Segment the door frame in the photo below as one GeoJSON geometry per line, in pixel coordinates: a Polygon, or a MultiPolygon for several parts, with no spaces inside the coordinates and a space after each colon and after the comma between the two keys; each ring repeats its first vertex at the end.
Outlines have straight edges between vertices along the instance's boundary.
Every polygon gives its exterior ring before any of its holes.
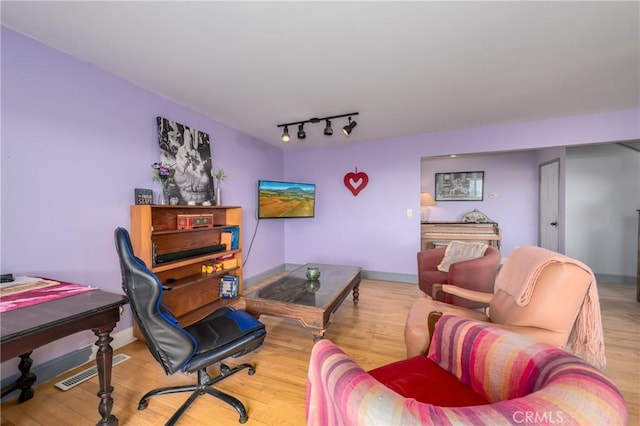
{"type": "Polygon", "coordinates": [[[560,240],[562,234],[561,229],[565,226],[563,222],[559,220],[562,209],[560,205],[561,197],[561,186],[560,182],[561,176],[561,162],[559,157],[545,162],[538,165],[538,171],[538,245],[543,248],[543,228],[547,225],[542,223],[543,221],[542,213],[543,209],[542,184],[542,171],[544,167],[553,164],[557,164],[557,183],[556,194],[557,198],[556,205],[556,216],[555,220],[558,224],[556,227],[556,248],[551,250],[559,252],[563,245],[560,240]]]}

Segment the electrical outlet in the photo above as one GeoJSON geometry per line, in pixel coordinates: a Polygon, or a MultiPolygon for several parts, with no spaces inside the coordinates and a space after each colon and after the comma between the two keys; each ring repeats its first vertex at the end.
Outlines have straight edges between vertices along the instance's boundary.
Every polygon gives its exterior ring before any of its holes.
{"type": "Polygon", "coordinates": [[[498,194],[496,193],[491,193],[489,194],[489,198],[495,199],[493,198],[498,198],[498,194]]]}
{"type": "Polygon", "coordinates": [[[409,217],[413,217],[413,210],[409,208],[409,209],[406,210],[406,216],[409,217]]]}

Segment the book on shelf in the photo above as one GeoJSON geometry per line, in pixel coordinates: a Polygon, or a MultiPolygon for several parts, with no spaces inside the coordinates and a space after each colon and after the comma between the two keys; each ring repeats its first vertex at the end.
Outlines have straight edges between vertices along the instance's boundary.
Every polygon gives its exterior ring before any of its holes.
{"type": "Polygon", "coordinates": [[[232,227],[227,227],[223,228],[223,230],[222,235],[226,232],[232,233],[231,234],[231,245],[230,250],[234,250],[238,249],[239,243],[239,234],[240,230],[239,226],[230,226],[232,227]]]}
{"type": "Polygon", "coordinates": [[[229,231],[223,231],[222,233],[221,231],[220,243],[225,245],[226,246],[226,250],[231,250],[232,244],[232,239],[233,233],[229,231]]]}
{"type": "Polygon", "coordinates": [[[237,276],[229,275],[225,275],[220,278],[220,297],[226,299],[231,299],[237,297],[238,293],[239,280],[237,276]]]}

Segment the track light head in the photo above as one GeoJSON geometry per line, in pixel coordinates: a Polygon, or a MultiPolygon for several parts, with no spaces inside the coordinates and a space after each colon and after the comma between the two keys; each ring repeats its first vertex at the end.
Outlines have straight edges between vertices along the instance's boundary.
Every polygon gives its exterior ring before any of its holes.
{"type": "Polygon", "coordinates": [[[330,136],[334,133],[333,132],[331,125],[331,121],[327,119],[326,121],[326,125],[324,131],[324,135],[330,136]]]}
{"type": "Polygon", "coordinates": [[[285,143],[290,141],[290,136],[288,130],[288,126],[285,126],[284,129],[282,136],[282,141],[285,142],[285,143]]]}
{"type": "Polygon", "coordinates": [[[300,125],[299,123],[297,135],[299,139],[304,139],[306,138],[306,134],[303,128],[304,127],[304,123],[301,123],[300,125]]]}
{"type": "Polygon", "coordinates": [[[343,133],[347,136],[349,136],[351,133],[354,127],[356,127],[357,123],[356,121],[352,121],[351,117],[349,116],[348,118],[349,122],[350,123],[343,127],[343,133]]]}

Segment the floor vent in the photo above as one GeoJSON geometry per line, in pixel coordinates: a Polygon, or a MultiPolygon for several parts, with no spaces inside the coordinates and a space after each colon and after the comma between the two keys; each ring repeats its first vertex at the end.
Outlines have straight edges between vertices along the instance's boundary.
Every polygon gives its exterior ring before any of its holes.
{"type": "MultiPolygon", "coordinates": [[[[93,366],[74,375],[66,379],[55,384],[56,387],[64,391],[66,391],[85,381],[97,376],[97,366],[93,366]]],[[[118,354],[113,357],[112,362],[112,366],[115,366],[131,358],[129,355],[123,354],[118,354]]]]}

